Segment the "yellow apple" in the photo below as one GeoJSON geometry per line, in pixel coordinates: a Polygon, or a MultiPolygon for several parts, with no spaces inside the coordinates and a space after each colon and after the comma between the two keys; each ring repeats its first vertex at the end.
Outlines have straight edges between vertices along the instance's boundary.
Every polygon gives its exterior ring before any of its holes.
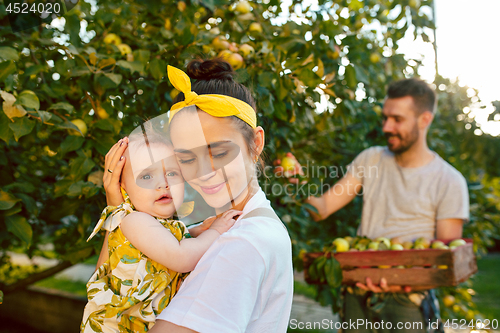
{"type": "Polygon", "coordinates": [[[184,12],[186,8],[186,3],[184,1],[180,1],[177,3],[177,7],[180,12],[184,12]]]}
{"type": "Polygon", "coordinates": [[[218,36],[213,39],[212,44],[217,51],[222,50],[226,50],[229,48],[230,44],[226,39],[226,38],[222,36],[218,36]]]}
{"type": "Polygon", "coordinates": [[[234,70],[236,70],[244,66],[244,60],[242,56],[238,53],[232,53],[228,58],[227,60],[229,64],[233,67],[234,70]]]}
{"type": "Polygon", "coordinates": [[[443,304],[447,307],[452,307],[455,303],[455,297],[451,295],[446,295],[443,299],[443,304]]]}
{"type": "Polygon", "coordinates": [[[349,250],[349,243],[343,238],[336,238],[333,242],[332,244],[335,245],[336,251],[337,252],[344,252],[349,250]]]}
{"type": "Polygon", "coordinates": [[[249,29],[250,32],[255,32],[262,33],[263,31],[261,24],[257,22],[254,22],[250,24],[249,29]]]}
{"type": "Polygon", "coordinates": [[[253,47],[248,44],[242,44],[239,48],[239,52],[241,52],[244,57],[250,57],[254,55],[255,51],[253,47]]]}
{"type": "Polygon", "coordinates": [[[122,42],[120,37],[113,33],[108,33],[105,37],[104,39],[104,43],[108,44],[112,44],[117,45],[121,44],[122,42]]]}
{"type": "Polygon", "coordinates": [[[104,108],[100,107],[97,107],[96,114],[100,117],[98,118],[105,119],[109,118],[109,115],[104,108]]]}
{"type": "Polygon", "coordinates": [[[400,237],[394,237],[390,239],[390,241],[391,245],[398,244],[402,244],[402,241],[400,237]]]}
{"type": "Polygon", "coordinates": [[[122,43],[117,46],[120,51],[122,55],[124,55],[132,53],[131,47],[129,45],[122,43]]]}
{"type": "Polygon", "coordinates": [[[381,243],[373,241],[374,242],[370,242],[368,245],[368,249],[373,250],[378,250],[379,248],[379,246],[381,243]]]}
{"type": "Polygon", "coordinates": [[[413,247],[413,243],[410,241],[406,241],[402,243],[404,249],[411,249],[413,247]]]}
{"type": "Polygon", "coordinates": [[[370,61],[375,64],[379,62],[381,58],[379,54],[377,53],[372,53],[370,56],[370,61]]]}
{"type": "Polygon", "coordinates": [[[227,50],[221,50],[223,51],[219,52],[218,57],[219,57],[227,61],[229,60],[229,58],[233,53],[231,51],[227,50]]]}
{"type": "Polygon", "coordinates": [[[420,6],[421,5],[420,0],[410,0],[409,2],[409,6],[414,9],[418,9],[420,6]]]}
{"type": "Polygon", "coordinates": [[[70,121],[81,131],[81,134],[77,131],[72,129],[68,130],[71,135],[82,135],[85,136],[88,130],[86,123],[81,119],[74,119],[70,121]]]}
{"type": "Polygon", "coordinates": [[[242,0],[241,2],[240,0],[236,6],[235,11],[236,11],[242,14],[245,14],[250,12],[252,8],[248,1],[242,0]]]}
{"type": "Polygon", "coordinates": [[[282,166],[285,172],[290,172],[294,170],[296,165],[296,164],[295,160],[289,157],[284,157],[281,162],[281,166],[282,166]]]}
{"type": "Polygon", "coordinates": [[[167,30],[171,30],[172,26],[170,19],[166,18],[168,19],[165,19],[164,28],[167,30]]]}

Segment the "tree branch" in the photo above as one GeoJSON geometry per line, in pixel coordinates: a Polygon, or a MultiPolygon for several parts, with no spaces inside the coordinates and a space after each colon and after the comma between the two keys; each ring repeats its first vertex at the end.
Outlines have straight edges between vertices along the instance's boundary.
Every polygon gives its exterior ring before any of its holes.
{"type": "Polygon", "coordinates": [[[27,286],[51,276],[73,265],[70,261],[64,261],[54,266],[41,272],[36,273],[31,275],[26,278],[9,285],[5,285],[0,283],[0,289],[5,293],[3,294],[11,293],[17,290],[26,288],[27,286]]]}

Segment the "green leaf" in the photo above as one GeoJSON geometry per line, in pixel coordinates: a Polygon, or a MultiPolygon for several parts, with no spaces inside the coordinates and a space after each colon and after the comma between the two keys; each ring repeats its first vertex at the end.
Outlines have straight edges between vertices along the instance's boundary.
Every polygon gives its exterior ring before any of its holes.
{"type": "Polygon", "coordinates": [[[37,112],[42,121],[42,123],[46,123],[47,122],[52,118],[53,114],[49,112],[45,111],[42,111],[38,110],[37,112]]]}
{"type": "Polygon", "coordinates": [[[77,180],[82,178],[84,176],[90,172],[95,165],[91,158],[85,156],[81,156],[72,160],[70,163],[70,173],[74,176],[73,179],[77,180]]]}
{"type": "Polygon", "coordinates": [[[141,62],[144,66],[149,62],[150,56],[150,51],[144,50],[137,50],[133,51],[134,60],[141,62]]]}
{"type": "Polygon", "coordinates": [[[118,66],[122,68],[130,70],[132,75],[135,72],[143,72],[144,70],[144,65],[142,62],[138,61],[131,61],[133,62],[123,60],[119,60],[117,63],[118,66]]]}
{"type": "Polygon", "coordinates": [[[23,204],[27,211],[31,213],[31,214],[38,215],[39,208],[38,207],[36,204],[36,203],[35,199],[28,195],[24,193],[17,193],[17,195],[20,199],[21,198],[23,204]]]}
{"type": "Polygon", "coordinates": [[[52,104],[48,109],[48,110],[53,109],[55,110],[60,109],[67,111],[68,113],[72,113],[75,111],[74,107],[70,103],[64,102],[57,102],[59,103],[52,104]]]}
{"type": "Polygon", "coordinates": [[[6,46],[1,46],[0,49],[0,58],[4,59],[5,60],[11,60],[18,61],[19,59],[19,55],[16,49],[6,46]]]}
{"type": "Polygon", "coordinates": [[[24,73],[25,76],[35,75],[46,70],[47,66],[41,65],[34,65],[27,68],[26,69],[24,73]]]}
{"type": "Polygon", "coordinates": [[[166,76],[166,63],[162,60],[155,58],[150,62],[150,66],[149,69],[151,74],[155,79],[159,81],[165,76],[166,76]]]}
{"type": "Polygon", "coordinates": [[[14,216],[9,216],[5,218],[5,222],[7,227],[7,230],[16,236],[24,242],[29,246],[31,242],[33,232],[31,225],[27,221],[25,217],[18,215],[12,215],[14,216]]]}
{"type": "Polygon", "coordinates": [[[30,90],[25,90],[19,94],[18,99],[18,103],[19,103],[24,106],[30,108],[37,110],[40,108],[40,102],[37,95],[32,91],[30,90]]]}
{"type": "Polygon", "coordinates": [[[108,73],[98,77],[98,82],[101,86],[103,89],[116,88],[120,83],[122,79],[122,75],[118,74],[116,74],[108,73]]]}
{"type": "Polygon", "coordinates": [[[335,258],[333,255],[326,261],[324,268],[327,282],[331,287],[335,288],[340,286],[341,285],[343,276],[342,275],[342,270],[340,264],[335,258]]]}
{"type": "Polygon", "coordinates": [[[0,139],[1,139],[7,143],[9,142],[11,135],[12,137],[12,132],[9,127],[9,123],[12,121],[2,112],[0,112],[0,139]]]}
{"type": "Polygon", "coordinates": [[[0,82],[3,82],[8,76],[12,74],[16,71],[16,67],[14,61],[3,61],[5,62],[0,62],[0,82]]]}
{"type": "Polygon", "coordinates": [[[61,144],[61,146],[60,146],[62,154],[79,149],[82,145],[85,140],[85,138],[80,136],[70,135],[71,136],[67,136],[61,144]]]}
{"type": "Polygon", "coordinates": [[[115,128],[114,127],[113,123],[109,120],[111,119],[101,119],[94,124],[94,127],[97,128],[107,131],[113,132],[115,128]]]}
{"type": "Polygon", "coordinates": [[[9,127],[12,131],[14,134],[15,140],[18,141],[21,137],[30,133],[33,129],[35,125],[35,121],[31,120],[30,119],[26,117],[21,117],[23,118],[16,118],[14,119],[14,123],[9,123],[9,127]]]}
{"type": "Polygon", "coordinates": [[[22,200],[18,198],[11,194],[0,189],[0,210],[6,210],[11,208],[18,202],[22,200]]]}

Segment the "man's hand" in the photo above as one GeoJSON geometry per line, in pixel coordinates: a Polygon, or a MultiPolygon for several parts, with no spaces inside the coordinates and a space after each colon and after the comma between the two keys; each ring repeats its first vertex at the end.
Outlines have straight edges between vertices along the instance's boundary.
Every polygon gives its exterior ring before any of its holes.
{"type": "MultiPolygon", "coordinates": [[[[299,183],[299,179],[292,176],[299,175],[303,176],[304,174],[302,167],[298,161],[292,153],[288,152],[283,160],[278,159],[274,161],[275,169],[274,171],[276,175],[286,177],[290,183],[295,184],[299,183]]],[[[302,183],[306,183],[305,179],[302,183]]]]}
{"type": "Polygon", "coordinates": [[[369,277],[367,277],[366,280],[366,285],[361,283],[360,282],[356,283],[356,286],[367,291],[371,291],[375,293],[383,293],[381,292],[390,293],[404,292],[406,293],[411,292],[412,288],[409,286],[404,286],[396,285],[388,286],[385,278],[381,278],[380,283],[380,285],[375,285],[369,277]]]}

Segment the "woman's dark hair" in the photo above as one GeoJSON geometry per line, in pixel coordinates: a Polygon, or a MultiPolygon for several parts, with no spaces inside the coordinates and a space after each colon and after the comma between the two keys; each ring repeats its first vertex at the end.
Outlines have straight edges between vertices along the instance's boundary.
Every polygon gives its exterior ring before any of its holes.
{"type": "MultiPolygon", "coordinates": [[[[206,60],[198,59],[192,60],[187,66],[187,75],[196,81],[192,85],[192,90],[199,95],[206,94],[216,94],[229,96],[243,101],[250,105],[256,111],[256,103],[249,89],[243,85],[233,80],[237,74],[229,63],[220,58],[215,58],[206,60]]],[[[251,126],[236,116],[229,117],[243,136],[249,152],[254,156],[258,156],[259,159],[257,165],[261,172],[264,170],[265,164],[263,158],[257,154],[256,148],[254,144],[254,137],[255,135],[251,126]]],[[[174,104],[185,99],[184,95],[181,91],[174,100],[174,104]]]]}
{"type": "Polygon", "coordinates": [[[435,112],[436,106],[436,93],[425,81],[415,78],[411,78],[394,82],[389,85],[387,93],[387,98],[397,98],[411,96],[414,103],[417,116],[426,111],[435,112]]]}

